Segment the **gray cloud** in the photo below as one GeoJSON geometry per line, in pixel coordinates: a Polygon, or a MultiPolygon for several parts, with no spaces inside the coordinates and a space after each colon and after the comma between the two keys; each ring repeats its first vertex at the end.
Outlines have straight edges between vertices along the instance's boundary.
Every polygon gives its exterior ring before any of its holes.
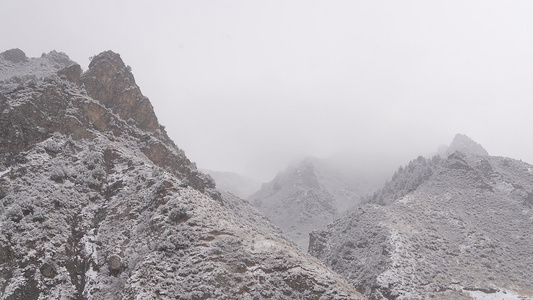
{"type": "Polygon", "coordinates": [[[528,1],[501,2],[497,1],[222,1],[90,1],[50,1],[9,1],[3,5],[3,11],[10,11],[0,21],[5,33],[0,44],[2,50],[17,47],[34,57],[54,49],[67,53],[86,68],[90,56],[109,49],[119,52],[126,63],[132,66],[138,84],[151,100],[160,119],[173,139],[200,167],[218,170],[233,170],[267,179],[287,163],[304,155],[329,156],[343,151],[361,157],[383,157],[383,161],[403,164],[418,155],[434,152],[439,145],[450,142],[456,132],[465,133],[481,144],[493,155],[509,156],[533,163],[532,117],[533,73],[533,36],[532,3],[528,1]]]}

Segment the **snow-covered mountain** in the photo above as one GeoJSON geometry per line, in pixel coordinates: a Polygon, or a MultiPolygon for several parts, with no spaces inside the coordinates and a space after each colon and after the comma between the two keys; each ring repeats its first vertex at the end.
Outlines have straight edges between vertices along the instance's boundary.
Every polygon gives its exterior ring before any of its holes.
{"type": "Polygon", "coordinates": [[[291,166],[279,174],[270,182],[263,184],[261,189],[249,197],[250,202],[263,213],[302,249],[307,249],[309,240],[309,232],[325,226],[341,213],[351,207],[360,203],[362,197],[371,191],[372,185],[365,182],[358,177],[351,174],[347,170],[342,170],[325,160],[309,157],[298,163],[291,166]]]}
{"type": "Polygon", "coordinates": [[[450,145],[448,147],[444,146],[439,149],[439,154],[444,157],[446,157],[451,154],[457,151],[483,156],[489,156],[488,152],[479,144],[466,135],[462,134],[456,134],[450,145]]]}
{"type": "Polygon", "coordinates": [[[212,179],[198,171],[195,166],[169,138],[158,122],[150,102],[140,91],[129,68],[125,65],[118,54],[108,51],[95,56],[85,72],[63,53],[52,52],[39,58],[28,58],[21,50],[13,49],[0,55],[0,299],[18,300],[35,299],[360,299],[360,295],[341,278],[287,241],[266,219],[245,201],[215,189],[212,179]]]}
{"type": "Polygon", "coordinates": [[[478,147],[464,147],[444,158],[437,156],[431,159],[420,157],[398,171],[390,182],[368,199],[370,203],[360,206],[322,229],[310,233],[310,252],[344,277],[369,299],[533,299],[533,166],[510,158],[488,156],[478,147]],[[475,150],[469,153],[462,151],[475,150]]]}
{"type": "Polygon", "coordinates": [[[227,172],[207,170],[205,169],[201,171],[208,174],[215,180],[217,189],[220,190],[229,192],[243,199],[247,199],[250,195],[257,191],[261,186],[259,182],[249,177],[244,176],[234,172],[227,172]]]}

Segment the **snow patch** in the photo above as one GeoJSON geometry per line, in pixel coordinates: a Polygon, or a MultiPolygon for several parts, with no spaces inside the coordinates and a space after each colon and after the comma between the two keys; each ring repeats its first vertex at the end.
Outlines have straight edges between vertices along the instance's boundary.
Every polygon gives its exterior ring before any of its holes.
{"type": "Polygon", "coordinates": [[[407,195],[403,197],[398,200],[399,203],[406,204],[412,201],[413,199],[414,198],[409,195],[407,195]]]}
{"type": "Polygon", "coordinates": [[[253,245],[253,252],[257,253],[266,252],[270,251],[279,247],[279,246],[275,241],[267,239],[264,239],[256,241],[255,242],[253,245]]]}
{"type": "Polygon", "coordinates": [[[4,171],[0,171],[0,177],[1,177],[6,174],[10,172],[11,170],[11,168],[8,169],[4,171]]]}
{"type": "Polygon", "coordinates": [[[474,291],[464,290],[464,292],[468,293],[473,299],[478,300],[516,300],[533,299],[531,298],[526,296],[522,296],[512,291],[501,290],[494,293],[486,293],[482,291],[474,291]]]}
{"type": "Polygon", "coordinates": [[[498,182],[495,186],[496,190],[502,192],[507,193],[511,193],[514,189],[514,187],[510,183],[503,181],[502,182],[498,182]]]}
{"type": "Polygon", "coordinates": [[[85,273],[86,280],[87,284],[86,283],[86,288],[83,293],[86,297],[91,298],[92,294],[90,287],[95,285],[97,283],[97,279],[98,273],[93,267],[94,263],[98,262],[98,258],[97,245],[93,242],[96,240],[95,233],[95,229],[93,228],[87,232],[87,233],[82,239],[81,243],[83,244],[85,252],[91,259],[93,263],[90,263],[90,267],[88,269],[85,273]]]}

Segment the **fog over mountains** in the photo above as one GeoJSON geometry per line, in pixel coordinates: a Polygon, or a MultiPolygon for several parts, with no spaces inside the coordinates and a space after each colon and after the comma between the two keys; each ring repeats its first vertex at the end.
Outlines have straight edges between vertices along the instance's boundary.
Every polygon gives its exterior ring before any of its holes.
{"type": "Polygon", "coordinates": [[[533,140],[528,138],[533,121],[529,114],[533,109],[533,75],[532,2],[528,0],[500,1],[496,0],[448,1],[406,0],[356,1],[342,0],[336,1],[278,0],[245,2],[238,0],[209,1],[163,0],[155,4],[145,1],[104,1],[25,0],[21,1],[3,1],[2,10],[8,12],[0,20],[0,28],[5,28],[0,51],[19,47],[30,57],[38,57],[53,50],[64,51],[86,71],[90,62],[88,58],[108,49],[118,52],[135,73],[136,81],[150,100],[161,123],[165,125],[168,134],[200,169],[234,172],[261,182],[270,181],[290,164],[309,156],[327,158],[341,153],[356,163],[371,162],[364,171],[372,171],[385,163],[389,177],[399,167],[420,155],[425,156],[442,144],[448,144],[456,133],[466,133],[489,150],[492,155],[505,156],[533,163],[533,140]]]}
{"type": "MultiPolygon", "coordinates": [[[[354,167],[338,158],[326,159],[308,157],[288,166],[269,181],[261,185],[238,174],[228,172],[200,171],[169,136],[157,117],[151,102],[141,91],[132,73],[119,54],[109,50],[95,55],[86,71],[64,53],[53,51],[33,59],[17,48],[0,53],[0,300],[72,299],[412,299],[533,299],[533,165],[515,159],[490,155],[482,146],[464,134],[457,134],[449,146],[441,147],[435,155],[413,157],[385,177],[387,166],[377,165],[375,170],[354,167]]],[[[378,152],[367,166],[381,159],[378,152]]]]}
{"type": "Polygon", "coordinates": [[[348,209],[360,203],[363,197],[372,191],[378,185],[366,178],[357,176],[355,172],[349,170],[337,168],[332,161],[309,157],[298,163],[293,165],[281,172],[271,181],[265,184],[255,193],[249,197],[249,201],[259,210],[263,213],[302,249],[307,250],[310,231],[323,227],[348,209]]]}
{"type": "Polygon", "coordinates": [[[216,181],[217,189],[225,191],[230,192],[239,197],[245,199],[253,193],[257,191],[261,185],[259,182],[249,177],[241,175],[237,173],[233,172],[226,172],[207,170],[201,170],[212,177],[216,181]]]}

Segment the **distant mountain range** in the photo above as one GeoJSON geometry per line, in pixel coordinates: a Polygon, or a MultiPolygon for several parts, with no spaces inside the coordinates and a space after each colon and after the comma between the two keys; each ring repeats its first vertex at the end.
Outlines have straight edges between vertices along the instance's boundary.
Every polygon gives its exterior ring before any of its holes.
{"type": "Polygon", "coordinates": [[[289,167],[284,171],[280,173],[270,182],[263,184],[261,189],[249,197],[249,201],[259,210],[265,214],[275,225],[280,227],[286,236],[295,242],[300,248],[307,250],[309,239],[309,232],[322,227],[332,221],[347,209],[360,203],[362,197],[372,191],[374,185],[355,175],[349,171],[338,167],[334,164],[327,160],[309,157],[300,162],[289,167]]]}

